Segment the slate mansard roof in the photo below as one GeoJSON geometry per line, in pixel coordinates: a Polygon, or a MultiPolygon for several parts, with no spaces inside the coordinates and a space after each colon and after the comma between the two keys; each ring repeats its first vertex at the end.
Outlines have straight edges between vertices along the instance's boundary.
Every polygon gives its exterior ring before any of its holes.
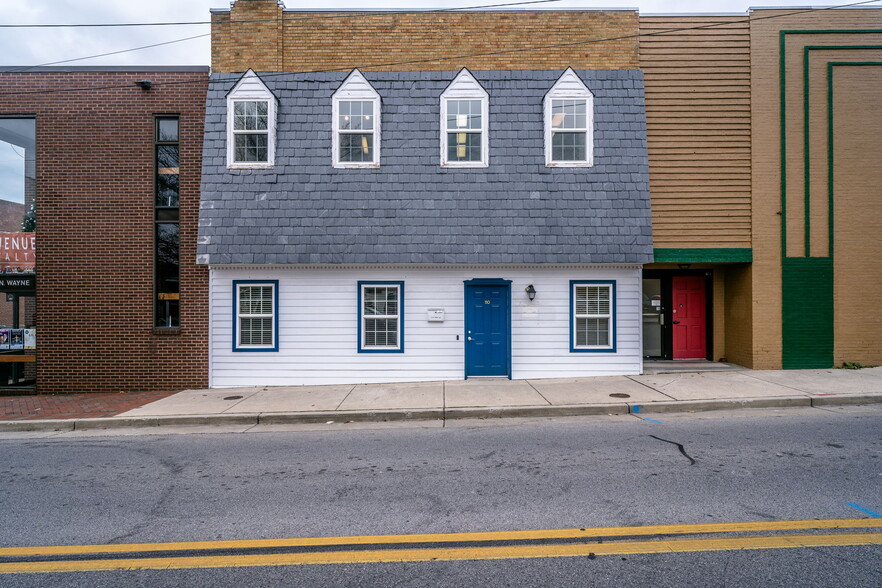
{"type": "Polygon", "coordinates": [[[275,168],[268,170],[231,170],[226,167],[226,94],[241,77],[237,74],[212,74],[207,100],[197,261],[214,264],[395,264],[651,263],[652,251],[645,113],[642,72],[631,70],[593,70],[576,72],[594,95],[594,166],[589,168],[554,168],[544,165],[543,98],[563,72],[558,71],[474,71],[473,75],[489,93],[490,166],[485,168],[453,169],[440,167],[440,96],[457,72],[364,72],[365,76],[381,96],[381,166],[376,169],[335,169],[331,157],[331,96],[348,75],[344,73],[271,73],[258,75],[279,100],[275,168]]]}

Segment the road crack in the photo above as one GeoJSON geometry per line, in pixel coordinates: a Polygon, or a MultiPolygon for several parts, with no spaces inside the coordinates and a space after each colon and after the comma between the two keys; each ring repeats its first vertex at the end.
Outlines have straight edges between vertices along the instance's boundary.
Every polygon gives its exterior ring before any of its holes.
{"type": "Polygon", "coordinates": [[[648,435],[657,440],[676,445],[682,455],[690,461],[690,465],[696,465],[696,460],[691,457],[691,456],[687,454],[683,445],[679,443],[661,438],[654,435],[648,435]]]}

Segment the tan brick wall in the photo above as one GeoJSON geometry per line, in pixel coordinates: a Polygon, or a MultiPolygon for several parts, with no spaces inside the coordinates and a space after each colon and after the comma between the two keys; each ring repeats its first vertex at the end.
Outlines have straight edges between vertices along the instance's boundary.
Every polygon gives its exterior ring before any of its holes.
{"type": "Polygon", "coordinates": [[[834,73],[834,152],[836,173],[834,183],[834,298],[835,334],[834,361],[838,365],[845,361],[858,362],[868,365],[882,365],[882,248],[882,162],[880,158],[882,147],[882,59],[878,59],[879,66],[836,67],[834,73]]]}
{"type": "Polygon", "coordinates": [[[456,70],[463,67],[474,69],[636,69],[638,65],[636,34],[638,30],[637,12],[632,10],[596,11],[515,11],[421,13],[343,12],[310,12],[282,11],[274,0],[238,0],[229,13],[213,13],[212,18],[212,67],[215,72],[267,71],[362,70],[456,70]]]}
{"type": "Polygon", "coordinates": [[[645,75],[647,122],[654,242],[655,248],[750,248],[751,175],[750,170],[750,66],[749,27],[744,17],[707,16],[643,16],[640,22],[640,66],[645,75]],[[667,30],[690,28],[720,23],[724,26],[662,33],[667,30]]]}
{"type": "Polygon", "coordinates": [[[730,265],[725,268],[725,289],[724,314],[726,323],[725,340],[725,357],[730,362],[749,367],[754,367],[753,356],[753,306],[751,297],[752,287],[752,266],[747,264],[730,265]]]}
{"type": "MultiPolygon", "coordinates": [[[[772,369],[781,367],[782,315],[781,290],[781,178],[779,30],[851,30],[882,29],[882,10],[855,9],[814,11],[794,16],[786,16],[791,10],[756,10],[751,12],[751,62],[752,198],[753,294],[752,298],[753,338],[753,368],[772,369]]],[[[856,34],[803,34],[787,34],[787,135],[787,242],[789,255],[804,255],[805,200],[804,171],[804,100],[802,68],[804,47],[810,45],[853,45],[880,44],[878,35],[856,34]]],[[[815,98],[821,89],[815,83],[825,83],[820,58],[822,54],[812,56],[810,74],[811,88],[809,113],[812,163],[811,254],[818,255],[825,253],[826,214],[824,188],[826,180],[815,168],[826,170],[823,122],[826,116],[826,97],[815,98]]],[[[838,269],[836,289],[862,289],[865,285],[842,275],[838,269]]],[[[836,327],[837,350],[843,337],[842,328],[836,327]]],[[[837,224],[836,233],[849,231],[849,227],[837,224]]],[[[848,59],[845,52],[837,51],[837,58],[848,59]]],[[[848,164],[837,158],[836,167],[848,164]]],[[[861,255],[860,260],[871,261],[872,257],[861,255]]]]}

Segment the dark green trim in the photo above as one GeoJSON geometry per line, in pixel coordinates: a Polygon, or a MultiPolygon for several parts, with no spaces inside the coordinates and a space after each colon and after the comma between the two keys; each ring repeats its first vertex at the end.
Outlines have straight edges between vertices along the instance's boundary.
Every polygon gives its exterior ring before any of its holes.
{"type": "MultiPolygon", "coordinates": [[[[804,72],[804,94],[803,99],[804,117],[805,165],[805,257],[787,257],[787,218],[786,211],[787,189],[787,133],[786,92],[787,84],[786,61],[786,35],[861,34],[882,34],[882,29],[862,29],[834,30],[780,30],[779,35],[780,152],[780,186],[782,274],[782,361],[784,369],[827,368],[833,365],[834,328],[833,303],[834,288],[833,259],[834,226],[833,222],[834,204],[833,192],[834,162],[832,128],[832,68],[828,63],[828,192],[829,239],[828,257],[810,258],[810,232],[809,111],[808,51],[804,50],[803,64],[804,72]]],[[[862,49],[864,45],[842,46],[843,49],[862,49]]],[[[843,62],[843,65],[858,65],[862,62],[843,62]]]]}
{"type": "MultiPolygon", "coordinates": [[[[805,232],[804,236],[805,248],[805,256],[810,258],[811,228],[811,197],[810,122],[810,52],[817,50],[828,50],[832,51],[847,50],[882,50],[882,45],[814,45],[803,47],[803,64],[804,150],[804,200],[805,232]]],[[[832,219],[828,219],[828,256],[833,256],[833,228],[832,219]]],[[[832,108],[829,102],[830,95],[829,80],[832,71],[828,64],[827,73],[828,79],[828,123],[832,108]]],[[[828,188],[828,211],[832,211],[832,191],[828,188]]],[[[828,166],[833,164],[828,151],[828,166]]],[[[828,124],[828,146],[830,142],[830,128],[828,124]]],[[[831,171],[828,167],[828,182],[831,171]]],[[[860,63],[858,62],[840,62],[844,63],[860,63]]]]}
{"type": "Polygon", "coordinates": [[[787,132],[786,123],[786,39],[787,31],[781,30],[779,36],[779,70],[780,122],[780,188],[781,240],[782,258],[787,256],[787,242],[786,238],[787,228],[787,213],[786,206],[787,184],[786,139],[787,132]]]}
{"type": "Polygon", "coordinates": [[[829,368],[833,366],[834,335],[833,298],[833,262],[831,258],[791,258],[782,259],[782,319],[782,364],[784,369],[798,369],[829,368]]]}
{"type": "MultiPolygon", "coordinates": [[[[787,257],[786,230],[787,225],[786,204],[787,185],[786,146],[786,38],[787,34],[812,35],[837,34],[882,34],[882,29],[828,29],[806,30],[788,30],[779,30],[779,83],[780,105],[780,165],[781,175],[780,182],[781,242],[782,258],[787,257]]],[[[808,231],[805,238],[808,239],[808,231]]],[[[832,240],[832,234],[828,237],[832,240]]],[[[808,214],[808,207],[805,213],[808,214]]]]}
{"type": "Polygon", "coordinates": [[[655,248],[654,253],[654,263],[752,263],[752,248],[655,248]]]}
{"type": "Polygon", "coordinates": [[[827,117],[828,171],[827,178],[829,239],[828,254],[832,260],[834,251],[834,186],[835,173],[834,168],[834,105],[833,101],[834,95],[833,75],[834,67],[841,66],[882,66],[882,62],[827,62],[827,117]]]}

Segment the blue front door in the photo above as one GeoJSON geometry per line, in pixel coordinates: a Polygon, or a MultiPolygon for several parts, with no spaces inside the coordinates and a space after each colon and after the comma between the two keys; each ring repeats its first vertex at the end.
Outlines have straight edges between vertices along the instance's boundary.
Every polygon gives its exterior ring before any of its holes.
{"type": "Polygon", "coordinates": [[[466,377],[477,376],[510,376],[510,288],[508,284],[471,284],[467,282],[465,290],[466,307],[465,312],[465,351],[466,377]]]}

